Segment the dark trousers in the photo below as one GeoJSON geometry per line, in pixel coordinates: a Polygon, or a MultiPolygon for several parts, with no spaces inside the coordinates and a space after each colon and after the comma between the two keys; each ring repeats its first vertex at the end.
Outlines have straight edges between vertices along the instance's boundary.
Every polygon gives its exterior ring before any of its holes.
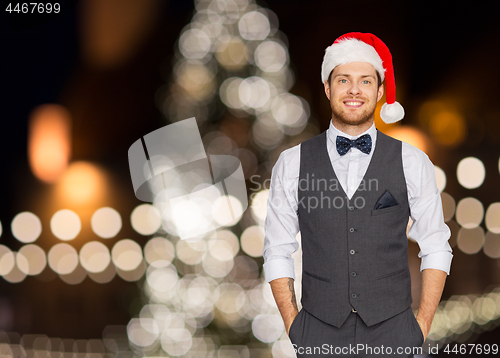
{"type": "Polygon", "coordinates": [[[424,340],[422,332],[410,306],[407,309],[392,317],[369,327],[364,323],[357,313],[352,312],[340,328],[335,327],[320,320],[302,308],[293,322],[289,332],[291,342],[298,358],[307,357],[350,357],[354,358],[363,357],[412,357],[416,354],[423,354],[421,348],[424,340]]]}

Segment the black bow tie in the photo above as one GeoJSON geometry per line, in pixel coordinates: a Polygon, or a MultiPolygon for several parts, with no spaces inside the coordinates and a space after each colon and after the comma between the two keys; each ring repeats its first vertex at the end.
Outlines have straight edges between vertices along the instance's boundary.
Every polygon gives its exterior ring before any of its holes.
{"type": "Polygon", "coordinates": [[[368,134],[366,134],[354,140],[351,140],[345,137],[341,136],[337,136],[336,143],[338,153],[342,156],[348,152],[351,147],[356,147],[365,154],[369,154],[371,150],[372,144],[371,136],[368,134]]]}

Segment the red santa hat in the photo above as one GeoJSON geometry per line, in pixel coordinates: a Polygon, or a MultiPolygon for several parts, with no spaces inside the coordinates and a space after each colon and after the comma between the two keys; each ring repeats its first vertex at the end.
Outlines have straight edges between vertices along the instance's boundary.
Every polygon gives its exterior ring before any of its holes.
{"type": "Polygon", "coordinates": [[[337,66],[352,62],[367,62],[373,65],[380,76],[383,82],[385,78],[386,94],[386,103],[382,106],[380,114],[381,118],[387,123],[393,123],[401,120],[404,116],[404,109],[399,103],[395,101],[396,93],[394,73],[391,53],[386,45],[377,37],[370,33],[351,32],[343,35],[336,39],[333,44],[325,49],[325,53],[322,65],[322,70],[321,74],[323,83],[327,80],[332,70],[337,66]]]}

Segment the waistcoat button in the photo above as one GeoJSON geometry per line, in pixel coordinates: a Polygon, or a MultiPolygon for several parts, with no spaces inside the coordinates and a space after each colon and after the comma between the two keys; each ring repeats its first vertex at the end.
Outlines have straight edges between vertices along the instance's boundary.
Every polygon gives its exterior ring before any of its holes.
{"type": "Polygon", "coordinates": [[[352,233],[356,230],[354,228],[350,228],[349,232],[350,231],[352,233]]]}
{"type": "Polygon", "coordinates": [[[356,272],[351,272],[351,276],[356,276],[357,275],[356,272]]]}
{"type": "Polygon", "coordinates": [[[353,255],[355,254],[355,250],[350,250],[350,254],[353,255]]]}
{"type": "Polygon", "coordinates": [[[351,296],[352,298],[356,298],[358,296],[354,293],[352,293],[351,296]]]}
{"type": "Polygon", "coordinates": [[[352,206],[348,206],[348,209],[352,211],[354,210],[354,207],[352,206]]]}

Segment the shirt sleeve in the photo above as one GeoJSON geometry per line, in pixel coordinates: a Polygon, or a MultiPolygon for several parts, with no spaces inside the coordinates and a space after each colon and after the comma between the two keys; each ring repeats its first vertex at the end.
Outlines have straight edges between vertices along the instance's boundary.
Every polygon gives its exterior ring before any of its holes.
{"type": "Polygon", "coordinates": [[[449,227],[445,225],[440,191],[437,187],[434,166],[426,154],[422,151],[404,142],[403,143],[403,164],[407,185],[411,218],[413,222],[408,234],[413,239],[418,243],[420,250],[418,255],[421,259],[421,264],[420,271],[428,268],[439,269],[445,271],[449,275],[453,255],[452,250],[448,242],[451,235],[449,227]]]}
{"type": "Polygon", "coordinates": [[[299,231],[299,226],[297,212],[298,206],[294,190],[298,183],[300,144],[282,152],[272,170],[268,201],[267,206],[267,214],[265,222],[265,235],[263,253],[265,278],[267,282],[283,277],[290,277],[295,280],[293,253],[298,250],[299,246],[296,236],[299,231]]]}

